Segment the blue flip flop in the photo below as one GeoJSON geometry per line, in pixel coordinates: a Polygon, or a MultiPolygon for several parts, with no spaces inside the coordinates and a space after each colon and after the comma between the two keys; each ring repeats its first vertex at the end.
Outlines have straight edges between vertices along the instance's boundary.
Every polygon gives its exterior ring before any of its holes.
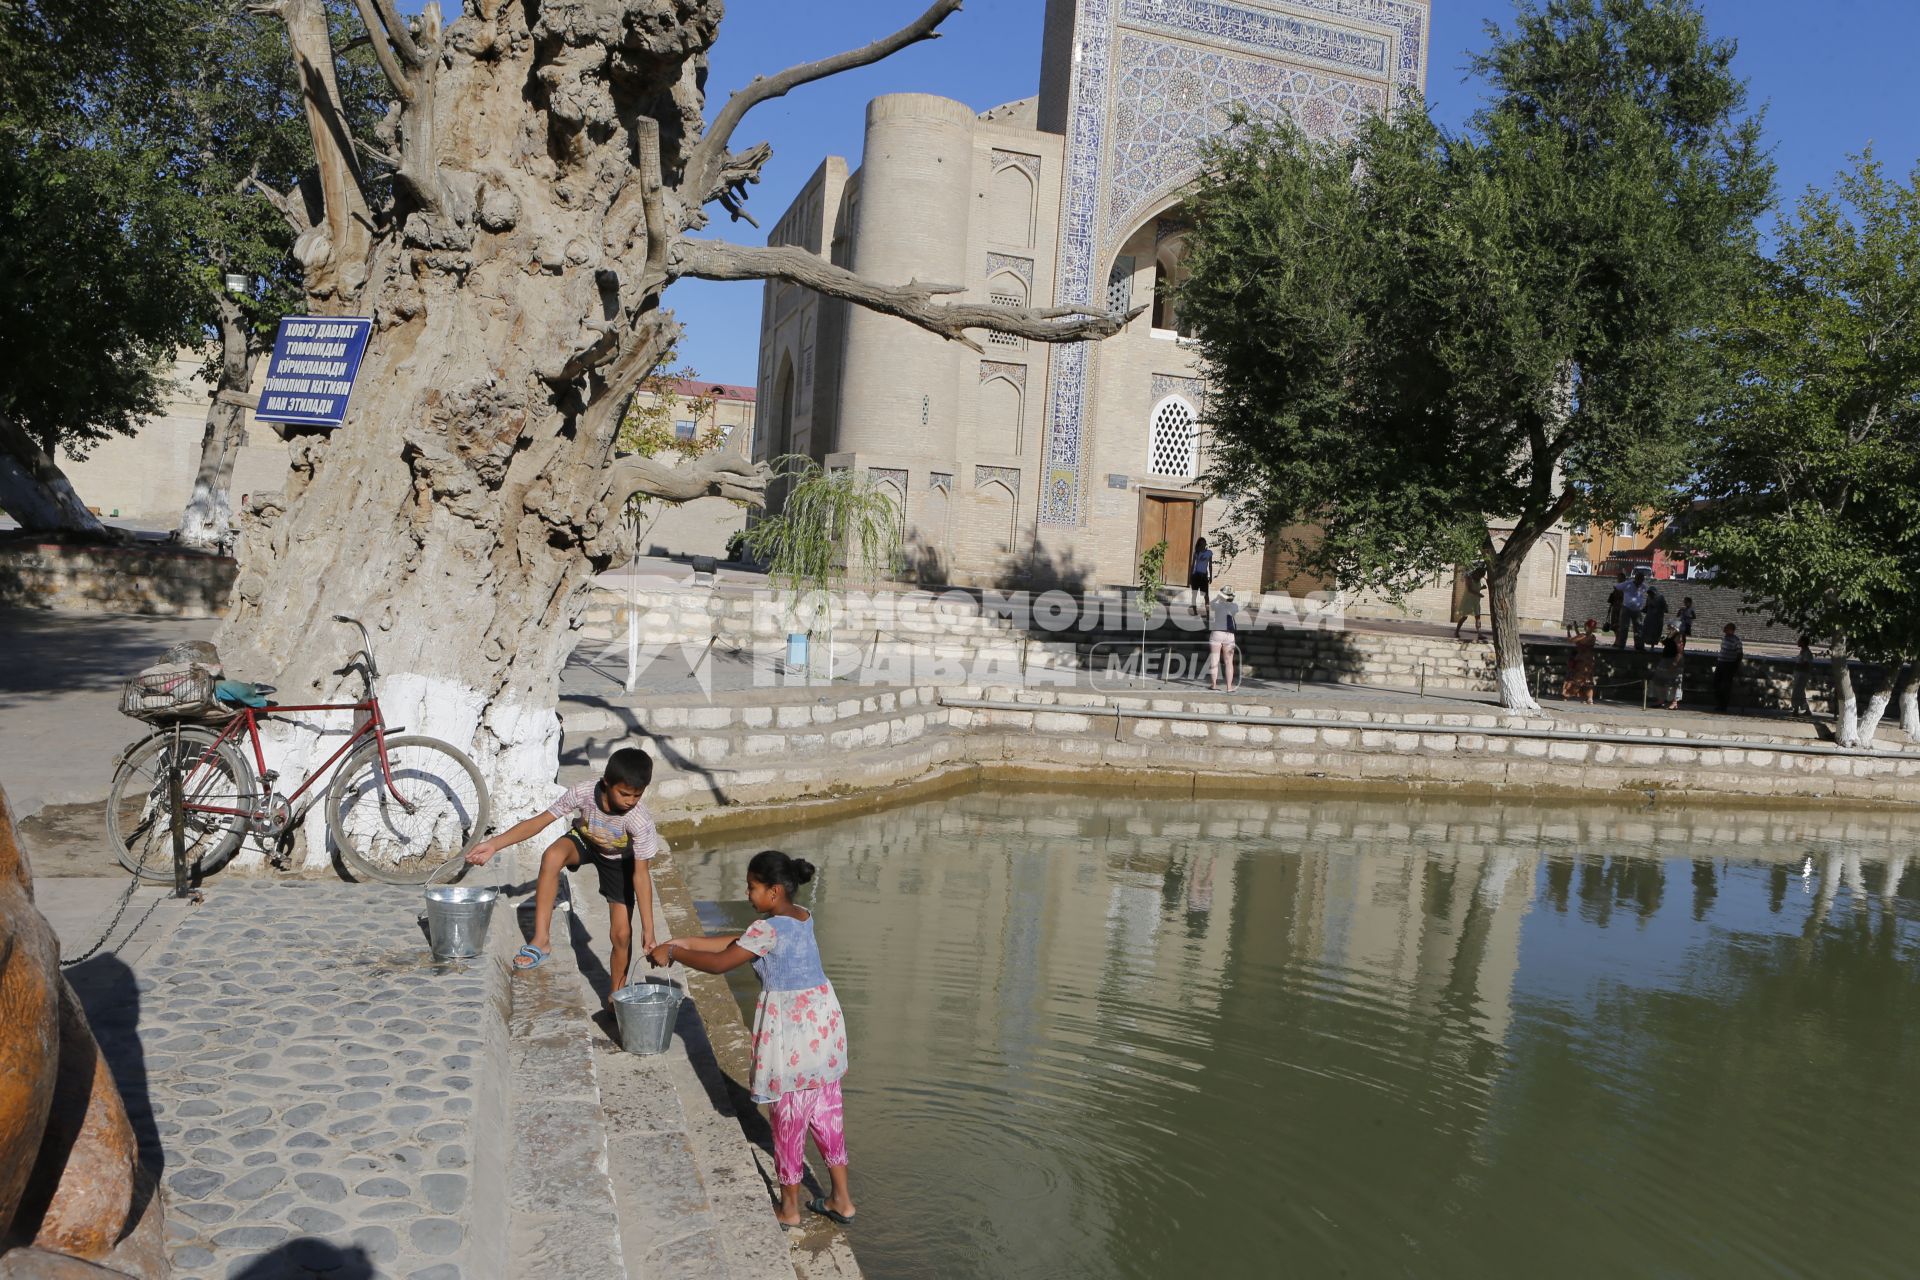
{"type": "Polygon", "coordinates": [[[511,967],[518,972],[526,972],[537,968],[550,956],[550,951],[544,951],[528,943],[520,948],[511,967]],[[527,958],[530,962],[523,964],[519,963],[520,958],[527,958]]]}

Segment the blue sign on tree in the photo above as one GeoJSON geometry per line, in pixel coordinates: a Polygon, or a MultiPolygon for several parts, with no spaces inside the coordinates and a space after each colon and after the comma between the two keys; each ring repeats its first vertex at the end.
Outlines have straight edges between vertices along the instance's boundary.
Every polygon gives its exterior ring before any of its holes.
{"type": "Polygon", "coordinates": [[[256,414],[258,419],[300,425],[335,427],[342,425],[355,379],[363,357],[372,322],[366,317],[284,317],[280,324],[256,414]]]}

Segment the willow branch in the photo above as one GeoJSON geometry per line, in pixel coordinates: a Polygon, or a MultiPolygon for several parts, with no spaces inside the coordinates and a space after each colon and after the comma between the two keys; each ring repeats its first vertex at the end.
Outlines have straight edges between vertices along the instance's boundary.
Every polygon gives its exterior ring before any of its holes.
{"type": "Polygon", "coordinates": [[[882,60],[913,44],[936,38],[938,25],[961,8],[962,0],[937,0],[912,24],[861,48],[796,66],[769,77],[758,77],[731,95],[688,159],[680,194],[690,207],[700,207],[714,198],[714,181],[725,159],[733,132],[753,107],[781,96],[802,85],[882,60]]]}
{"type": "Polygon", "coordinates": [[[1126,313],[1097,311],[1082,307],[1033,309],[969,302],[943,302],[936,299],[961,291],[958,286],[913,282],[900,286],[884,285],[865,279],[800,247],[748,247],[715,241],[682,239],[675,244],[670,267],[671,276],[730,281],[778,279],[804,286],[820,294],[903,319],[931,333],[980,351],[980,345],[965,334],[968,329],[985,329],[1047,343],[1103,339],[1114,334],[1145,308],[1126,313]]]}

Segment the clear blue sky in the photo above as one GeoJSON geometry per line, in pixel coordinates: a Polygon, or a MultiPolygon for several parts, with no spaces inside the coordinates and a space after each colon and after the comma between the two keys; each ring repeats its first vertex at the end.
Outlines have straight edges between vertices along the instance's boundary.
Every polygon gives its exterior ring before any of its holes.
{"type": "MultiPolygon", "coordinates": [[[[1788,203],[1809,185],[1827,185],[1850,154],[1871,143],[1889,167],[1904,175],[1920,160],[1920,108],[1913,99],[1916,60],[1920,58],[1920,0],[1704,0],[1712,32],[1739,41],[1738,71],[1748,80],[1753,102],[1767,107],[1767,133],[1779,167],[1779,191],[1788,203]]],[[[858,165],[865,102],[880,94],[909,91],[946,95],[982,109],[1036,92],[1043,0],[967,0],[965,9],[946,22],[944,38],[905,51],[887,62],[807,87],[750,114],[735,142],[771,141],[775,154],[748,207],[769,228],[826,154],[839,154],[858,165]]],[[[713,109],[745,79],[857,45],[909,21],[925,7],[923,0],[729,0],[720,41],[714,48],[709,92],[713,109]]],[[[680,354],[703,378],[750,385],[756,380],[760,286],[687,281],[674,285],[667,298],[688,332],[680,354]]],[[[1483,23],[1508,22],[1512,0],[1435,0],[1428,94],[1437,117],[1449,125],[1461,124],[1477,104],[1480,88],[1464,79],[1467,51],[1484,46],[1483,23]]],[[[719,234],[748,243],[764,243],[764,236],[720,213],[719,234]]]]}

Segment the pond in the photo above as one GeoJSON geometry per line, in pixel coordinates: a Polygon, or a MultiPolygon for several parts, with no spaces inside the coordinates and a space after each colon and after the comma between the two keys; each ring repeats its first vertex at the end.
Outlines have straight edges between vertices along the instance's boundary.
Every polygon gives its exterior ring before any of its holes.
{"type": "MultiPolygon", "coordinates": [[[[1913,1273],[1909,1209],[1920,1196],[1920,875],[1905,875],[1919,822],[1873,813],[1474,801],[1161,801],[1120,794],[1010,793],[953,796],[680,856],[710,928],[751,922],[741,886],[750,852],[774,844],[821,867],[809,900],[852,1035],[846,1103],[861,1263],[870,1277],[1170,1276],[1900,1275],[1913,1273]]],[[[755,984],[749,968],[734,976],[749,1018],[755,984]]]]}

